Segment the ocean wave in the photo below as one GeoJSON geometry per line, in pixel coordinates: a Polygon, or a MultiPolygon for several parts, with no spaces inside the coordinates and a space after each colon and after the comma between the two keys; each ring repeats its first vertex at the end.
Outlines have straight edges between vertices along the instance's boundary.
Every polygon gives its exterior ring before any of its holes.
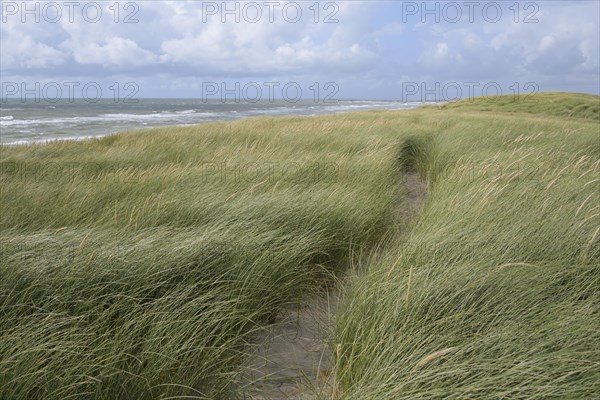
{"type": "Polygon", "coordinates": [[[78,141],[96,138],[100,138],[111,134],[113,133],[106,133],[108,134],[96,135],[70,136],[59,137],[55,137],[43,139],[20,139],[7,142],[3,143],[0,143],[0,146],[13,146],[29,144],[36,144],[49,143],[59,141],[78,141]]]}
{"type": "Polygon", "coordinates": [[[208,117],[215,116],[218,114],[207,112],[198,112],[194,110],[185,110],[187,111],[173,112],[164,112],[148,114],[124,114],[120,113],[116,114],[103,114],[99,117],[111,120],[136,121],[145,120],[170,119],[192,118],[203,117],[208,117]]]}
{"type": "Polygon", "coordinates": [[[179,121],[183,118],[204,118],[217,116],[218,114],[207,112],[199,113],[194,111],[194,113],[174,113],[134,114],[116,113],[118,114],[102,114],[98,116],[80,117],[47,118],[15,120],[12,116],[2,117],[0,120],[0,126],[23,126],[46,125],[75,125],[91,123],[121,122],[125,123],[134,121],[141,122],[152,120],[170,120],[179,121]]]}
{"type": "Polygon", "coordinates": [[[229,105],[220,109],[213,106],[207,110],[200,104],[186,104],[182,107],[175,103],[155,104],[142,110],[132,108],[96,108],[90,107],[57,109],[51,112],[35,110],[27,113],[18,113],[3,109],[4,114],[11,113],[0,117],[0,125],[2,129],[1,144],[27,143],[36,141],[44,137],[54,137],[69,140],[92,136],[96,137],[122,130],[168,125],[185,126],[216,120],[228,120],[261,115],[269,115],[312,116],[358,110],[379,109],[389,109],[394,110],[409,109],[428,104],[427,102],[415,103],[396,101],[340,101],[335,103],[324,103],[308,102],[293,104],[246,105],[233,108],[229,105]]]}

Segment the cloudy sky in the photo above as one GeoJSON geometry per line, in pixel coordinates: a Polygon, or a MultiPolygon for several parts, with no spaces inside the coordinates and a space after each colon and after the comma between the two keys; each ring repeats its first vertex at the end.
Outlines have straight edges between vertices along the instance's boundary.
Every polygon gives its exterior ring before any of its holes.
{"type": "Polygon", "coordinates": [[[107,97],[114,82],[124,94],[130,81],[135,83],[137,97],[201,97],[211,82],[233,89],[238,81],[243,88],[250,83],[272,90],[277,98],[287,83],[294,82],[304,90],[303,97],[314,96],[318,87],[321,98],[334,90],[337,98],[418,100],[424,95],[453,97],[461,90],[463,97],[501,91],[505,93],[554,90],[599,93],[600,10],[598,1],[413,2],[397,1],[243,1],[239,2],[175,1],[22,2],[1,0],[1,54],[0,69],[4,90],[7,82],[22,84],[76,82],[75,96],[85,83],[95,82],[103,88],[107,97]]]}

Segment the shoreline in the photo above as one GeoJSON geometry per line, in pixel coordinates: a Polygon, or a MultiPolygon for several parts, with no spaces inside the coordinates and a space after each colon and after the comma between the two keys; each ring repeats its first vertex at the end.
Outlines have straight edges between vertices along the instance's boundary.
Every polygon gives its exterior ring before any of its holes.
{"type": "MultiPolygon", "coordinates": [[[[53,137],[45,139],[18,139],[14,141],[6,142],[1,141],[3,134],[0,134],[0,147],[12,147],[26,145],[48,144],[59,141],[77,141],[93,139],[98,139],[109,136],[135,130],[141,130],[161,128],[186,127],[211,123],[219,123],[245,120],[263,117],[270,117],[274,118],[281,117],[316,117],[358,112],[381,110],[388,111],[400,111],[417,109],[426,106],[444,104],[439,102],[406,102],[402,104],[409,107],[405,108],[388,108],[378,107],[355,109],[319,113],[303,114],[297,114],[291,113],[287,114],[275,113],[270,114],[268,113],[256,115],[244,115],[234,116],[230,118],[222,118],[190,123],[175,124],[159,124],[148,126],[143,126],[126,128],[103,133],[82,135],[78,136],[71,135],[63,137],[53,137]]],[[[140,117],[149,116],[153,114],[139,114],[140,117]]]]}

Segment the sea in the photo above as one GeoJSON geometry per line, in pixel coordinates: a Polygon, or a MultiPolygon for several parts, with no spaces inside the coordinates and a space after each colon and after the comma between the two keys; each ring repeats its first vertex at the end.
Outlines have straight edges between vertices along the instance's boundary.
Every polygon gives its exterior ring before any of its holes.
{"type": "Polygon", "coordinates": [[[185,126],[215,121],[225,121],[258,116],[311,116],[369,109],[396,110],[412,109],[430,103],[418,102],[349,100],[341,100],[330,103],[318,103],[311,101],[300,101],[292,103],[286,101],[236,102],[207,101],[199,99],[142,99],[129,103],[102,100],[92,103],[86,100],[62,100],[58,102],[5,100],[0,103],[0,145],[14,145],[57,140],[77,140],[108,135],[119,131],[173,125],[185,126]]]}

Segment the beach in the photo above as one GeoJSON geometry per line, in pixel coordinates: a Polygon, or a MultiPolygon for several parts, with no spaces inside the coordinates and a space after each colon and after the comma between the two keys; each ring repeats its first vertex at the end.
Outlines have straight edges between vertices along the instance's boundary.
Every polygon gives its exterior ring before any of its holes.
{"type": "Polygon", "coordinates": [[[328,102],[317,102],[306,100],[291,102],[282,100],[264,101],[253,103],[238,101],[225,102],[199,99],[137,99],[128,102],[122,99],[118,101],[104,100],[93,102],[82,99],[61,100],[57,102],[51,102],[46,99],[30,100],[8,99],[0,103],[0,144],[21,144],[60,139],[76,140],[83,138],[97,137],[125,130],[174,125],[184,126],[215,121],[226,121],[258,116],[312,116],[357,110],[379,109],[397,110],[410,109],[429,103],[425,102],[379,101],[365,101],[339,100],[328,102]]]}

